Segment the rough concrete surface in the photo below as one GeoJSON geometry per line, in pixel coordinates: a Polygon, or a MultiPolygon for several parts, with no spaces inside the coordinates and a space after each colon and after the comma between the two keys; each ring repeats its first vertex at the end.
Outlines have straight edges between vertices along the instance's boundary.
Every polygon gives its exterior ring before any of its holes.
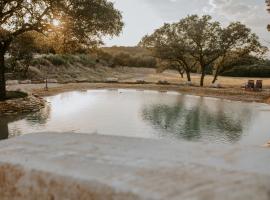
{"type": "Polygon", "coordinates": [[[0,200],[7,200],[74,200],[131,200],[135,199],[146,200],[178,200],[183,199],[194,200],[231,199],[270,200],[270,150],[266,148],[251,146],[210,145],[160,140],[153,140],[107,136],[64,133],[45,133],[43,134],[31,134],[0,142],[0,200]]]}

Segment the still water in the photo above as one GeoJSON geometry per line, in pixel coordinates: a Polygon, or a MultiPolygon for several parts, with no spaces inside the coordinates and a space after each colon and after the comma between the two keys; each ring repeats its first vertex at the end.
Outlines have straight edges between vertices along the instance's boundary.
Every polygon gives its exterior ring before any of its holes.
{"type": "Polygon", "coordinates": [[[86,91],[69,92],[45,98],[49,103],[47,107],[37,113],[15,119],[9,118],[0,118],[0,139],[3,139],[24,134],[43,132],[68,132],[136,137],[181,140],[197,142],[237,144],[254,145],[261,145],[270,140],[270,106],[264,104],[236,102],[211,98],[191,96],[172,92],[165,92],[126,90],[92,90],[86,91]]]}

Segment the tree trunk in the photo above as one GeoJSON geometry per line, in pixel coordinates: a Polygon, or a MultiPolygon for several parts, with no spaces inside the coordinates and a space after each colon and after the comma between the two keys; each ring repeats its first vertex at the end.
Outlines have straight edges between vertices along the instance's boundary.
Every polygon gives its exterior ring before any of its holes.
{"type": "Polygon", "coordinates": [[[181,77],[183,80],[184,76],[184,73],[180,72],[181,77]]]}
{"type": "Polygon", "coordinates": [[[212,80],[212,84],[216,84],[215,83],[217,80],[218,76],[218,72],[216,70],[213,81],[212,80]]]}
{"type": "Polygon", "coordinates": [[[186,71],[187,78],[188,82],[191,82],[191,76],[189,71],[186,71]]]}
{"type": "Polygon", "coordinates": [[[177,69],[179,73],[181,76],[181,78],[184,78],[184,73],[185,73],[179,66],[177,69]]]}
{"type": "Polygon", "coordinates": [[[214,80],[213,78],[212,84],[214,84],[216,82],[219,75],[222,70],[222,67],[220,66],[222,66],[224,62],[220,62],[222,63],[218,66],[217,66],[214,76],[214,80]]]}
{"type": "Polygon", "coordinates": [[[201,76],[200,85],[202,88],[204,85],[204,80],[206,73],[205,72],[205,68],[202,68],[202,72],[201,76]]]}
{"type": "Polygon", "coordinates": [[[0,101],[2,101],[6,99],[6,88],[5,73],[5,61],[4,57],[5,53],[4,51],[0,51],[0,101]]]}

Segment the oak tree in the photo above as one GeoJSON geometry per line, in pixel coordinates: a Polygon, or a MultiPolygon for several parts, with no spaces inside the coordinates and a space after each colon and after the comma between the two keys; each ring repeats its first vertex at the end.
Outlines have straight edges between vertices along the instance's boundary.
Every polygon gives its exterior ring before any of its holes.
{"type": "Polygon", "coordinates": [[[117,35],[121,32],[123,25],[121,13],[117,10],[115,8],[113,3],[107,0],[1,0],[0,5],[0,100],[4,100],[6,98],[5,77],[5,55],[14,39],[23,34],[30,31],[35,31],[44,34],[55,31],[57,29],[61,29],[68,30],[71,37],[85,44],[99,43],[103,35],[108,35],[112,36],[117,35]]]}

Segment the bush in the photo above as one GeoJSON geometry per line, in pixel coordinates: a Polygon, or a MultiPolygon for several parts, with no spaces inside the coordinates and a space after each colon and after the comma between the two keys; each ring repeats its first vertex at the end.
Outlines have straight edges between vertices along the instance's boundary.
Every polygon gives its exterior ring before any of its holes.
{"type": "Polygon", "coordinates": [[[20,98],[24,98],[28,96],[28,94],[20,91],[8,91],[7,94],[7,99],[6,97],[7,100],[12,99],[20,98]]]}
{"type": "Polygon", "coordinates": [[[157,64],[156,59],[150,56],[133,56],[126,53],[119,53],[113,57],[113,61],[112,61],[114,65],[122,66],[135,67],[140,67],[155,68],[157,64]]]}
{"type": "Polygon", "coordinates": [[[243,65],[245,66],[238,66],[234,67],[230,70],[221,74],[224,76],[241,77],[254,77],[269,78],[270,76],[270,66],[255,65],[251,66],[247,66],[243,65]]]}
{"type": "Polygon", "coordinates": [[[86,66],[90,65],[92,66],[96,64],[96,59],[91,56],[87,54],[79,54],[78,57],[79,58],[78,61],[80,63],[83,65],[87,65],[86,66]]]}
{"type": "Polygon", "coordinates": [[[78,59],[77,59],[75,55],[65,54],[60,56],[63,58],[61,59],[64,59],[66,63],[68,63],[72,64],[76,63],[78,59]]]}
{"type": "Polygon", "coordinates": [[[45,56],[44,58],[50,61],[53,65],[58,66],[67,64],[67,61],[62,57],[64,56],[58,55],[47,55],[49,56],[45,56]]]}
{"type": "Polygon", "coordinates": [[[30,64],[33,66],[45,66],[50,65],[50,62],[47,60],[41,57],[37,58],[34,58],[31,62],[30,64]]]}

